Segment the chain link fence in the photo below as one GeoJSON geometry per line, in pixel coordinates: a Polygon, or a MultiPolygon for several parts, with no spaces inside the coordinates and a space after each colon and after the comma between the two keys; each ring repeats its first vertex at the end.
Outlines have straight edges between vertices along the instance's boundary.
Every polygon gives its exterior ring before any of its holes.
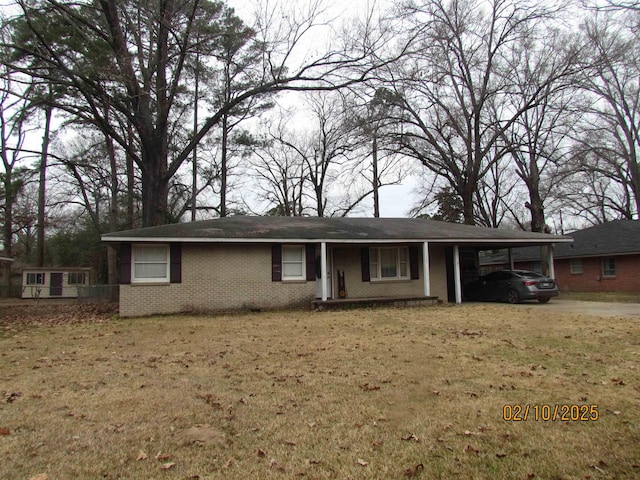
{"type": "Polygon", "coordinates": [[[78,293],[78,303],[96,303],[117,302],[119,298],[119,285],[85,285],[77,287],[78,293]]]}

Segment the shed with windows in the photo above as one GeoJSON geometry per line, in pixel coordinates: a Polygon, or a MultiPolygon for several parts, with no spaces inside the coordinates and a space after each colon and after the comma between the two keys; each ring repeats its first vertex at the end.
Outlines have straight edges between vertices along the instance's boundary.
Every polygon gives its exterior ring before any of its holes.
{"type": "Polygon", "coordinates": [[[67,268],[24,268],[22,272],[22,298],[78,298],[78,287],[92,284],[91,268],[82,267],[71,267],[67,268]]]}

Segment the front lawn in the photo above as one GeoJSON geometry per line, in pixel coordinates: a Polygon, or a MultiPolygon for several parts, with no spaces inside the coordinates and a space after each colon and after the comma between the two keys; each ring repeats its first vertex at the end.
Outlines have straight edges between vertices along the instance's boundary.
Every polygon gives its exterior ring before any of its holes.
{"type": "Polygon", "coordinates": [[[0,478],[25,480],[42,472],[54,480],[78,478],[169,479],[397,478],[452,479],[631,479],[640,478],[640,325],[635,320],[549,314],[543,305],[479,305],[316,312],[281,312],[212,316],[179,316],[94,322],[7,326],[0,331],[0,478]]]}

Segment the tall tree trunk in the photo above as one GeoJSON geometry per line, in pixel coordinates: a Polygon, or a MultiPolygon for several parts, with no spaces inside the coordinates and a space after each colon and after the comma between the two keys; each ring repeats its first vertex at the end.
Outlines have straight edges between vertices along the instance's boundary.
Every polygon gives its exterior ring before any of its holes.
{"type": "Polygon", "coordinates": [[[474,203],[473,199],[474,193],[474,187],[477,183],[466,182],[468,183],[463,184],[460,195],[463,205],[463,218],[464,224],[471,225],[475,225],[474,208],[474,203]]]}
{"type": "MultiPolygon", "coordinates": [[[[197,203],[197,145],[193,146],[192,178],[191,221],[196,221],[197,203]]],[[[199,54],[196,52],[196,63],[194,93],[194,112],[193,135],[195,136],[198,131],[198,108],[199,86],[199,54]]]]}
{"type": "Polygon", "coordinates": [[[373,179],[372,184],[373,191],[374,209],[374,218],[380,218],[379,201],[379,189],[378,166],[378,152],[377,131],[374,131],[373,135],[372,154],[373,179]]]}
{"type": "Polygon", "coordinates": [[[167,210],[168,204],[169,179],[167,176],[167,159],[168,155],[166,139],[160,138],[156,138],[147,143],[142,143],[142,162],[145,167],[142,172],[142,226],[145,227],[167,224],[168,220],[168,214],[167,210]]]}
{"type": "Polygon", "coordinates": [[[220,207],[219,211],[220,217],[227,217],[227,181],[228,177],[227,173],[228,163],[227,159],[228,151],[228,115],[224,114],[222,118],[221,165],[221,179],[220,202],[220,207]]]}
{"type": "MultiPolygon", "coordinates": [[[[126,157],[127,185],[127,198],[126,202],[127,208],[127,229],[134,229],[134,216],[135,212],[134,208],[135,184],[135,178],[134,161],[132,156],[127,152],[126,157]]],[[[128,130],[128,138],[129,148],[133,148],[133,130],[131,125],[129,123],[128,130]]]]}
{"type": "MultiPolygon", "coordinates": [[[[111,137],[105,136],[107,154],[109,158],[110,166],[110,196],[109,221],[109,232],[113,232],[117,231],[118,208],[118,192],[119,188],[118,184],[117,165],[115,149],[113,141],[111,137]]],[[[107,273],[109,286],[118,284],[118,276],[117,253],[113,246],[107,245],[107,273]]]]}
{"type": "Polygon", "coordinates": [[[50,133],[52,110],[51,106],[45,106],[45,122],[40,163],[39,174],[38,207],[37,230],[37,266],[43,267],[45,262],[45,214],[46,192],[46,174],[48,154],[50,139],[50,133]]]}

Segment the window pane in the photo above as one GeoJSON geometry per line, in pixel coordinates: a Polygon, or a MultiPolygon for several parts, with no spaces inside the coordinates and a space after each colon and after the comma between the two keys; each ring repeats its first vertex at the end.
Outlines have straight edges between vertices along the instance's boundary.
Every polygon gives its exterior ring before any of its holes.
{"type": "Polygon", "coordinates": [[[303,247],[283,247],[283,262],[301,262],[303,258],[303,247]]]}
{"type": "Polygon", "coordinates": [[[603,276],[615,276],[616,274],[615,258],[607,258],[603,259],[602,263],[603,267],[603,276]]]}
{"type": "Polygon", "coordinates": [[[381,274],[383,278],[386,277],[397,277],[397,249],[381,249],[380,252],[381,274]]]}
{"type": "Polygon", "coordinates": [[[584,273],[583,272],[582,259],[573,259],[570,261],[571,273],[576,274],[584,273]]]}
{"type": "Polygon", "coordinates": [[[166,263],[163,264],[159,263],[150,263],[148,264],[136,264],[134,270],[135,278],[139,279],[146,278],[167,278],[167,268],[166,263]]]}
{"type": "Polygon", "coordinates": [[[153,246],[149,247],[144,247],[135,249],[135,262],[166,262],[167,256],[167,250],[165,246],[153,246]]]}
{"type": "Polygon", "coordinates": [[[283,266],[283,277],[302,277],[303,273],[302,268],[302,263],[284,263],[283,266]]]}

